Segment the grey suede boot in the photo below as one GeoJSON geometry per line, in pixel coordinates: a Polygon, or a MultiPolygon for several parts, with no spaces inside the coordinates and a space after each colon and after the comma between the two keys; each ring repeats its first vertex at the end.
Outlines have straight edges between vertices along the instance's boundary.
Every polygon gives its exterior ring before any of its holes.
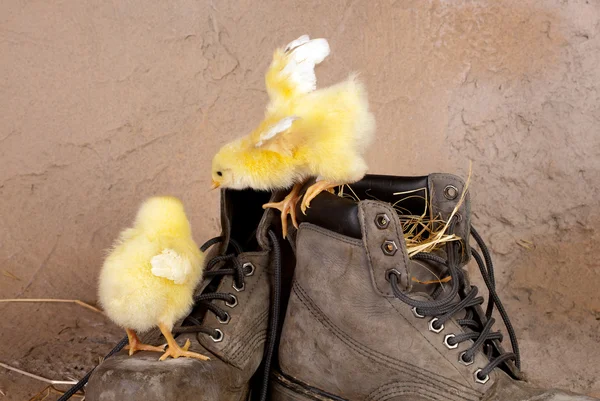
{"type": "Polygon", "coordinates": [[[312,203],[307,215],[297,214],[304,221],[295,235],[296,269],[279,346],[279,367],[271,382],[272,401],[306,400],[425,401],[437,400],[560,401],[593,399],[560,391],[536,388],[525,381],[519,370],[519,353],[514,331],[495,290],[494,272],[487,247],[470,225],[470,204],[468,196],[451,221],[448,231],[465,240],[449,243],[434,253],[421,253],[409,258],[398,213],[421,215],[430,201],[434,212],[447,221],[460,198],[465,183],[452,175],[434,174],[426,177],[403,178],[371,175],[351,186],[351,193],[363,201],[358,202],[326,193],[319,195],[312,203]],[[475,259],[487,287],[487,303],[470,282],[464,267],[471,257],[475,259]],[[496,330],[492,316],[493,309],[505,323],[513,350],[507,353],[501,346],[503,336],[496,330]],[[481,254],[469,245],[469,236],[474,236],[481,254]]]}
{"type": "MultiPolygon", "coordinates": [[[[261,205],[269,201],[270,193],[247,191],[223,191],[221,204],[222,214],[222,235],[206,243],[204,247],[211,248],[206,257],[207,264],[204,283],[197,289],[195,308],[173,331],[180,346],[189,338],[191,345],[190,350],[210,357],[210,361],[182,358],[159,361],[160,352],[139,352],[130,357],[125,351],[107,359],[95,369],[86,388],[86,401],[135,401],[194,400],[213,401],[247,400],[251,394],[266,396],[266,377],[262,377],[261,361],[266,370],[275,347],[275,332],[277,328],[278,285],[277,272],[281,265],[280,231],[275,234],[270,227],[281,220],[271,209],[264,212],[261,205]]],[[[147,344],[159,345],[165,342],[157,329],[142,337],[147,344]]]]}

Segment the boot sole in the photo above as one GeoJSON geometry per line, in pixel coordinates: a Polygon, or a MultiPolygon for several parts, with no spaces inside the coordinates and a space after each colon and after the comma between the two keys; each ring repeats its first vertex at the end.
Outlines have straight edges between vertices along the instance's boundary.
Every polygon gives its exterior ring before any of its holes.
{"type": "Polygon", "coordinates": [[[318,389],[307,384],[294,379],[279,372],[274,372],[271,379],[271,401],[347,401],[347,400],[318,389]]]}

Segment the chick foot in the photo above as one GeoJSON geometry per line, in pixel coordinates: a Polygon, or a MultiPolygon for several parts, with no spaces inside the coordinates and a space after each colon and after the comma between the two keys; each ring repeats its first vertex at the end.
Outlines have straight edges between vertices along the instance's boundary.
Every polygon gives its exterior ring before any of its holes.
{"type": "Polygon", "coordinates": [[[268,203],[263,205],[263,209],[270,208],[275,208],[281,211],[282,233],[284,238],[288,237],[287,236],[287,229],[288,225],[287,218],[288,213],[291,217],[292,223],[296,229],[299,227],[296,218],[296,205],[299,198],[299,194],[302,184],[295,184],[290,192],[282,201],[278,202],[274,202],[268,203]]]}
{"type": "Polygon", "coordinates": [[[306,215],[306,209],[309,208],[310,202],[319,194],[323,191],[333,192],[333,188],[337,187],[339,184],[332,183],[327,181],[318,181],[309,187],[304,195],[301,205],[302,212],[306,215]]]}
{"type": "Polygon", "coordinates": [[[163,335],[167,341],[167,349],[164,353],[158,360],[163,361],[170,356],[174,359],[181,357],[193,358],[201,360],[206,361],[210,360],[210,358],[201,354],[189,351],[188,350],[190,346],[190,341],[188,338],[183,348],[178,345],[171,333],[170,328],[165,325],[161,323],[159,327],[163,335]]]}
{"type": "Polygon", "coordinates": [[[140,339],[134,331],[130,329],[125,329],[129,340],[129,344],[124,348],[129,350],[129,356],[133,355],[136,351],[145,351],[164,352],[164,347],[154,346],[146,344],[141,343],[140,339]]]}

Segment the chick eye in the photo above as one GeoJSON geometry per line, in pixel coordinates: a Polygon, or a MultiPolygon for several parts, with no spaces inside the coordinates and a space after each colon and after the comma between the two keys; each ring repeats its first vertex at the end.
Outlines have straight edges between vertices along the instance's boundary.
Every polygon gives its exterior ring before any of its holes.
{"type": "Polygon", "coordinates": [[[222,176],[223,175],[221,171],[217,171],[216,173],[218,176],[222,176]]]}

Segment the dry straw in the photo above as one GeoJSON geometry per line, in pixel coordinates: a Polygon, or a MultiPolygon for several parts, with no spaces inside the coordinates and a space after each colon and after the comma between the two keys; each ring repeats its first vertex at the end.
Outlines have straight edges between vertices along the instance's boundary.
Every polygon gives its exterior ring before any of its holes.
{"type": "MultiPolygon", "coordinates": [[[[444,220],[439,213],[435,215],[428,194],[427,188],[420,188],[403,192],[397,192],[390,194],[394,197],[401,197],[398,199],[389,203],[396,210],[402,228],[406,245],[408,256],[411,257],[419,253],[430,253],[439,249],[445,244],[452,241],[460,241],[464,240],[455,234],[448,234],[447,232],[450,222],[464,202],[467,192],[471,177],[472,169],[470,165],[469,170],[469,174],[458,202],[447,220],[444,220]],[[399,205],[411,198],[415,198],[424,199],[425,207],[421,214],[415,215],[409,210],[399,205]]],[[[358,202],[360,199],[353,189],[348,185],[344,185],[338,188],[338,196],[350,199],[354,201],[358,202]]],[[[370,197],[376,200],[380,200],[372,196],[370,197]]]]}
{"type": "MultiPolygon", "coordinates": [[[[78,382],[75,380],[54,380],[50,379],[28,372],[6,364],[0,362],[0,367],[4,368],[8,370],[13,371],[20,374],[42,382],[48,383],[49,385],[30,399],[29,401],[41,401],[46,399],[52,394],[57,394],[61,395],[65,393],[59,390],[54,387],[56,385],[73,385],[78,382]]],[[[84,396],[79,394],[73,395],[81,398],[84,396]]]]}
{"type": "MultiPolygon", "coordinates": [[[[54,380],[43,377],[17,368],[0,362],[0,367],[43,382],[50,384],[28,401],[41,401],[46,399],[52,394],[65,394],[53,386],[58,385],[73,385],[77,383],[77,380],[54,380]]],[[[103,313],[101,310],[80,300],[56,299],[0,299],[0,303],[12,303],[16,302],[33,303],[73,303],[99,313],[103,313]]],[[[73,395],[82,398],[84,396],[77,394],[73,395]]]]}
{"type": "MultiPolygon", "coordinates": [[[[61,395],[65,394],[65,392],[58,390],[53,386],[49,385],[41,391],[27,401],[45,401],[51,395],[61,395]]],[[[76,397],[80,399],[80,401],[84,401],[86,397],[82,394],[75,393],[72,397],[76,397]]]]}
{"type": "Polygon", "coordinates": [[[103,313],[101,310],[95,307],[80,300],[58,299],[0,299],[0,303],[14,303],[18,302],[27,303],[74,303],[98,313],[103,313]]]}

